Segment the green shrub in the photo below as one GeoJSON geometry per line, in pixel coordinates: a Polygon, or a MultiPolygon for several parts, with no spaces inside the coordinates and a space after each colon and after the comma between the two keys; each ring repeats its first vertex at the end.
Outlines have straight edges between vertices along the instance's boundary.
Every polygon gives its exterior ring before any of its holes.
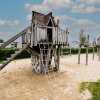
{"type": "MultiPolygon", "coordinates": [[[[0,51],[0,60],[6,60],[7,57],[8,59],[11,55],[12,54],[16,53],[14,52],[18,50],[19,49],[14,48],[6,48],[1,50],[0,51]]],[[[19,54],[16,58],[17,59],[30,58],[31,56],[25,49],[23,52],[19,54]]],[[[78,49],[74,49],[73,47],[72,52],[72,54],[78,54],[78,49]]],[[[64,47],[63,52],[69,52],[71,50],[69,48],[65,48],[64,47]]],[[[86,53],[86,48],[82,48],[81,51],[81,53],[86,53]]],[[[92,53],[93,51],[93,49],[91,47],[89,50],[89,53],[92,53]]]]}
{"type": "MultiPolygon", "coordinates": [[[[19,49],[11,48],[9,49],[4,49],[0,50],[0,60],[6,60],[6,58],[8,58],[12,55],[10,54],[14,54],[16,50],[17,51],[19,49]]],[[[17,56],[16,59],[29,58],[30,56],[30,54],[25,50],[17,56]]]]}
{"type": "MultiPolygon", "coordinates": [[[[72,54],[78,54],[78,49],[74,48],[71,49],[72,54]]],[[[63,50],[63,52],[69,52],[71,50],[68,48],[65,48],[60,50],[63,50]]],[[[81,53],[86,53],[86,48],[81,48],[81,53]]],[[[88,51],[89,53],[93,53],[93,49],[91,48],[89,48],[88,51]]],[[[95,51],[96,51],[96,50],[95,49],[95,51]]]]}

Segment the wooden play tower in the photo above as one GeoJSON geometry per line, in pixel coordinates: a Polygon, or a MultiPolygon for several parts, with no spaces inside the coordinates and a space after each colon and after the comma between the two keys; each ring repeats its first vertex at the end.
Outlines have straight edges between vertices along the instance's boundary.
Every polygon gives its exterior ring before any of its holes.
{"type": "Polygon", "coordinates": [[[49,71],[57,71],[59,70],[60,56],[60,50],[61,46],[66,46],[68,43],[68,29],[64,30],[59,27],[59,20],[55,21],[54,17],[53,16],[51,11],[48,15],[47,13],[47,15],[33,11],[32,12],[32,18],[31,25],[29,26],[21,32],[19,33],[15,36],[3,44],[0,48],[1,49],[5,48],[8,45],[20,37],[22,38],[21,43],[22,41],[22,49],[19,49],[21,50],[15,52],[15,54],[12,54],[10,58],[7,58],[7,61],[0,65],[0,69],[2,69],[10,62],[19,54],[24,50],[26,49],[31,55],[31,58],[32,66],[35,71],[36,72],[40,74],[43,73],[47,73],[49,71]],[[52,66],[52,61],[53,59],[54,66],[52,66]]]}

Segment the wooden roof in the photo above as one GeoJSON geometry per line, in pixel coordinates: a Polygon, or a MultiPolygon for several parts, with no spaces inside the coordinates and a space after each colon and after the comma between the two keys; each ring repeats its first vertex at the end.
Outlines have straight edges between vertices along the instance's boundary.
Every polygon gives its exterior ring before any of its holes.
{"type": "Polygon", "coordinates": [[[43,26],[47,26],[50,19],[51,18],[53,26],[57,26],[57,23],[55,21],[53,15],[52,17],[52,12],[50,12],[50,13],[46,15],[35,11],[32,11],[32,22],[34,18],[35,20],[36,18],[37,23],[43,26]]]}

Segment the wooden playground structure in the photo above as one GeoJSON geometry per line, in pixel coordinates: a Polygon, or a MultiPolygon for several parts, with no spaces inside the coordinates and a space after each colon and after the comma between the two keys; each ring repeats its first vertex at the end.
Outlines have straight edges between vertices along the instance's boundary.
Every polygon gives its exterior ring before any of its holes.
{"type": "Polygon", "coordinates": [[[10,58],[7,58],[7,59],[4,63],[0,65],[0,70],[1,70],[9,63],[19,54],[24,50],[27,50],[31,55],[31,60],[33,69],[39,74],[43,73],[47,73],[51,71],[57,71],[59,70],[60,56],[60,50],[61,46],[66,46],[68,43],[68,29],[64,30],[59,27],[59,21],[58,19],[56,23],[51,11],[48,15],[47,13],[47,15],[33,11],[32,12],[32,18],[31,25],[26,28],[15,36],[10,39],[1,46],[0,45],[0,49],[2,49],[6,47],[8,45],[13,42],[17,39],[21,37],[22,38],[21,40],[22,48],[18,51],[16,51],[14,55],[13,53],[10,58]],[[52,61],[54,58],[54,66],[52,66],[52,61]]]}
{"type": "MultiPolygon", "coordinates": [[[[53,16],[51,11],[48,15],[47,13],[47,15],[33,11],[32,12],[32,16],[31,25],[26,28],[15,36],[10,39],[0,46],[0,49],[2,49],[6,47],[8,45],[15,41],[16,39],[21,38],[21,40],[22,48],[15,52],[15,54],[12,54],[10,58],[6,58],[8,59],[2,63],[4,64],[0,64],[0,70],[1,70],[8,64],[19,54],[24,50],[27,50],[31,55],[31,59],[32,67],[35,71],[35,72],[39,74],[43,73],[47,73],[53,71],[57,71],[59,70],[60,56],[61,54],[63,57],[63,53],[67,53],[62,51],[64,50],[59,50],[62,48],[60,47],[68,46],[68,36],[69,32],[67,27],[66,30],[60,28],[59,25],[59,20],[55,21],[54,17],[53,16]],[[53,65],[52,66],[52,61],[55,64],[53,65]]],[[[79,42],[77,41],[73,41],[72,43],[73,45],[77,44],[78,46],[78,64],[80,64],[81,56],[80,58],[81,53],[81,49],[83,45],[86,49],[86,63],[84,64],[88,65],[88,49],[91,48],[93,49],[93,59],[94,61],[95,53],[95,48],[97,51],[97,53],[99,61],[100,61],[100,35],[99,38],[98,37],[97,42],[95,38],[92,44],[89,43],[89,35],[86,36],[86,40],[82,45],[81,40],[81,35],[83,34],[80,34],[79,37],[79,42]]],[[[70,50],[69,52],[71,56],[71,47],[70,48],[69,46],[70,50]]]]}

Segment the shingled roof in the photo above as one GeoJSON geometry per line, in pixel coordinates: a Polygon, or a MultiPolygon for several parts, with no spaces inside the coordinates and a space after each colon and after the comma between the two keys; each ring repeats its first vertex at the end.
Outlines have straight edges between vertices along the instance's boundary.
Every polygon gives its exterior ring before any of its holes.
{"type": "Polygon", "coordinates": [[[33,18],[36,19],[37,23],[43,26],[47,26],[50,19],[50,17],[54,26],[58,26],[57,25],[55,21],[53,15],[52,17],[52,12],[50,12],[50,13],[46,15],[38,12],[32,11],[32,20],[33,18]]]}

